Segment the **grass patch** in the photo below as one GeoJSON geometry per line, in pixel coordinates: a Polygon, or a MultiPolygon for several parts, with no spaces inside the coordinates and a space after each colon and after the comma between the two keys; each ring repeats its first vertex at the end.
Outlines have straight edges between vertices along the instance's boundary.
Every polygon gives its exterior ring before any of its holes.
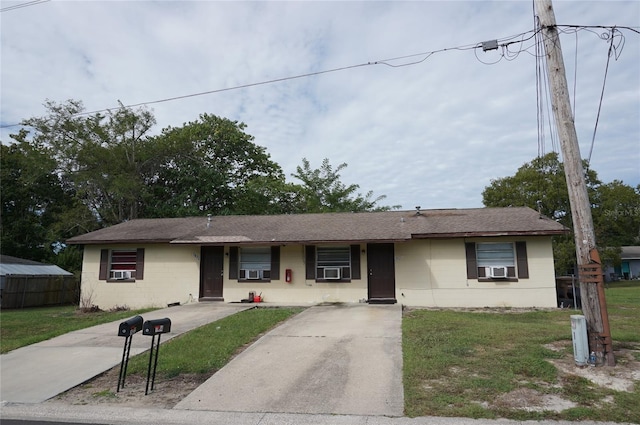
{"type": "MultiPolygon", "coordinates": [[[[223,367],[240,349],[254,341],[261,334],[269,330],[282,321],[304,309],[298,308],[257,308],[237,313],[179,336],[161,345],[156,375],[160,378],[170,378],[182,374],[211,374],[223,367]]],[[[144,353],[131,359],[128,368],[128,374],[138,374],[146,376],[149,358],[149,353],[144,353]]]]}
{"type": "MultiPolygon", "coordinates": [[[[548,419],[640,422],[640,383],[633,393],[615,391],[600,387],[583,378],[561,376],[548,359],[568,356],[567,350],[553,351],[544,346],[557,341],[571,342],[570,314],[577,314],[574,310],[517,312],[475,312],[414,310],[405,314],[403,322],[403,340],[405,412],[408,416],[438,416],[484,418],[502,417],[517,420],[533,420],[548,419]],[[496,405],[495,400],[513,391],[524,388],[532,389],[544,395],[555,395],[574,402],[578,406],[558,413],[551,411],[533,412],[496,405]]],[[[640,284],[610,285],[606,292],[613,339],[617,346],[637,347],[640,337],[637,326],[640,321],[640,284]]]]}
{"type": "Polygon", "coordinates": [[[113,321],[122,320],[154,309],[108,312],[102,312],[81,313],[76,306],[64,306],[60,307],[34,308],[15,310],[0,310],[0,352],[5,353],[18,348],[46,340],[73,331],[113,321]]]}

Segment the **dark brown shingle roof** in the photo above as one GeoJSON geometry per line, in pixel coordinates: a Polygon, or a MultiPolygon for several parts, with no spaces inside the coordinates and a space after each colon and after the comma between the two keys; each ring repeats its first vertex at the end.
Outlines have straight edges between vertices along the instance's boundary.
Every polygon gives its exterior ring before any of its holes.
{"type": "Polygon", "coordinates": [[[415,211],[394,211],[380,212],[247,216],[213,216],[209,224],[207,217],[199,217],[134,220],[69,239],[68,244],[142,243],[167,243],[219,244],[240,243],[310,243],[329,242],[398,241],[416,238],[438,238],[512,235],[516,236],[561,234],[566,232],[566,228],[549,218],[542,217],[534,210],[524,207],[511,208],[497,208],[425,210],[418,215],[415,211]]]}

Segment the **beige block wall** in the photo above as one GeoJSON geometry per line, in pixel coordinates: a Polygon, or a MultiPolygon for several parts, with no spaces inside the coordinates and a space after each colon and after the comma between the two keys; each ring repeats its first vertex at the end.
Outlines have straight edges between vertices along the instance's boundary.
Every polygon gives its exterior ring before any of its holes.
{"type": "Polygon", "coordinates": [[[529,279],[520,279],[516,282],[480,282],[476,279],[466,279],[465,242],[486,242],[487,238],[477,239],[417,240],[396,244],[396,296],[399,303],[411,306],[452,307],[556,307],[555,279],[551,238],[547,237],[511,238],[491,238],[495,242],[526,241],[529,273],[529,279]]]}
{"type": "MultiPolygon", "coordinates": [[[[526,241],[530,278],[512,282],[480,282],[466,278],[465,241],[482,242],[488,239],[470,239],[418,240],[396,243],[395,248],[396,297],[399,303],[410,306],[451,307],[556,307],[556,298],[551,239],[547,237],[516,238],[526,241]]],[[[134,247],[145,248],[145,262],[144,279],[133,282],[110,282],[98,280],[101,248],[115,249],[132,247],[119,245],[94,247],[86,246],[84,250],[82,281],[82,296],[90,296],[92,303],[104,309],[125,305],[131,308],[162,307],[175,302],[182,303],[197,302],[199,295],[200,267],[200,246],[154,244],[134,247]]],[[[228,279],[229,257],[225,255],[223,293],[226,302],[237,302],[247,297],[250,291],[261,293],[266,302],[306,305],[324,302],[341,302],[354,303],[368,297],[366,252],[361,254],[361,279],[349,282],[327,283],[306,279],[304,248],[300,245],[281,246],[280,279],[269,282],[242,282],[228,279]],[[292,269],[292,283],[285,283],[285,269],[292,269]]],[[[492,241],[515,241],[515,238],[492,238],[492,241]]]]}
{"type": "MultiPolygon", "coordinates": [[[[280,279],[269,282],[258,282],[229,280],[227,271],[225,275],[223,294],[225,301],[238,301],[248,297],[248,293],[252,291],[258,294],[262,293],[265,302],[271,302],[290,303],[304,305],[326,302],[343,302],[354,303],[367,298],[367,290],[366,273],[362,273],[363,279],[354,279],[350,282],[328,283],[305,279],[305,262],[304,247],[300,245],[287,245],[280,248],[280,279]],[[292,283],[285,283],[285,269],[292,269],[292,283]]],[[[362,271],[366,270],[366,255],[362,254],[361,265],[362,271]]],[[[225,270],[228,270],[229,257],[225,255],[225,270]]],[[[229,248],[225,248],[226,253],[229,248]]]]}
{"type": "Polygon", "coordinates": [[[90,297],[92,303],[105,310],[118,306],[127,306],[131,308],[156,307],[165,307],[170,303],[179,302],[183,304],[190,302],[197,301],[199,293],[199,266],[200,246],[179,246],[164,244],[137,245],[133,248],[145,248],[145,258],[144,279],[133,282],[99,280],[100,250],[104,248],[111,249],[131,249],[131,246],[116,245],[102,246],[85,246],[84,250],[82,280],[82,297],[90,297]]]}

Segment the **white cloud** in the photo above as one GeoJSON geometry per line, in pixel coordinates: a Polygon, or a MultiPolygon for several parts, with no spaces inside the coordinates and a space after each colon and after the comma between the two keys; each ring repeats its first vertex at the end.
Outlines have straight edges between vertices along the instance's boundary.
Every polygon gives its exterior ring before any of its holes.
{"type": "MultiPolygon", "coordinates": [[[[44,113],[44,100],[80,99],[91,110],[156,100],[360,64],[418,53],[471,45],[525,32],[534,26],[531,1],[497,2],[248,2],[176,1],[156,2],[51,2],[2,13],[2,125],[44,113]]],[[[497,51],[449,50],[435,54],[418,65],[394,68],[380,64],[151,105],[159,127],[180,126],[206,112],[245,122],[248,131],[290,177],[305,156],[317,168],[326,157],[335,165],[349,163],[341,173],[346,184],[358,183],[363,194],[373,189],[375,195],[388,195],[385,204],[429,208],[481,206],[481,191],[493,179],[510,175],[537,155],[535,61],[532,49],[491,66],[480,63],[499,60],[497,51]]],[[[619,58],[611,60],[591,165],[604,182],[619,179],[633,185],[640,184],[640,35],[626,31],[626,42],[619,58]]],[[[576,83],[576,124],[583,157],[589,154],[609,45],[598,37],[605,29],[563,34],[561,38],[570,88],[576,83]]],[[[640,2],[556,1],[554,5],[558,24],[640,26],[640,2]]],[[[16,128],[2,129],[3,144],[16,128]]],[[[391,62],[396,65],[422,59],[413,57],[391,62]]],[[[553,149],[547,135],[545,152],[553,149]]]]}

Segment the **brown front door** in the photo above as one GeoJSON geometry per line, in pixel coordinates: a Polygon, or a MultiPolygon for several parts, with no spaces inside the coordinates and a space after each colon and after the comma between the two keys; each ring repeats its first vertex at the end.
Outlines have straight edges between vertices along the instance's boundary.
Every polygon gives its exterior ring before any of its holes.
{"type": "Polygon", "coordinates": [[[216,246],[201,246],[200,277],[200,299],[218,300],[222,301],[223,285],[223,280],[224,248],[216,246]]]}
{"type": "Polygon", "coordinates": [[[395,303],[395,287],[394,244],[390,243],[383,243],[381,244],[367,244],[367,251],[368,279],[368,294],[369,302],[376,302],[395,303]]]}

